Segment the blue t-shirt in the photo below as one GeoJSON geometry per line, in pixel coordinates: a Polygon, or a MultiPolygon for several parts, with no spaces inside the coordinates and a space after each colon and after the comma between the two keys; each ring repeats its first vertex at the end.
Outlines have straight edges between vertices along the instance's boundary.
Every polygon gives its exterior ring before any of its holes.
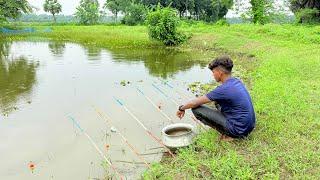
{"type": "Polygon", "coordinates": [[[252,103],[251,98],[243,83],[239,79],[231,77],[228,80],[206,95],[209,99],[216,102],[221,106],[221,110],[222,114],[226,117],[227,121],[227,127],[230,133],[235,136],[247,136],[253,129],[255,125],[255,121],[256,121],[254,109],[252,103]]]}

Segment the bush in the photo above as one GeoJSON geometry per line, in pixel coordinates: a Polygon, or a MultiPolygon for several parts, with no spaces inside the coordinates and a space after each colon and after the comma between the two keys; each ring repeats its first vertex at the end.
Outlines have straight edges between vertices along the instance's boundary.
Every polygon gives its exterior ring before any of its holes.
{"type": "Polygon", "coordinates": [[[171,8],[167,7],[161,9],[159,5],[156,10],[154,12],[150,12],[147,17],[147,22],[149,32],[149,36],[153,39],[154,39],[158,40],[162,42],[167,46],[177,45],[186,41],[187,37],[186,35],[177,31],[177,28],[179,24],[179,19],[177,15],[176,11],[171,8]]]}
{"type": "Polygon", "coordinates": [[[143,24],[146,19],[147,10],[144,5],[140,4],[132,4],[127,8],[126,13],[126,14],[122,20],[123,25],[124,24],[131,25],[143,24]]]}

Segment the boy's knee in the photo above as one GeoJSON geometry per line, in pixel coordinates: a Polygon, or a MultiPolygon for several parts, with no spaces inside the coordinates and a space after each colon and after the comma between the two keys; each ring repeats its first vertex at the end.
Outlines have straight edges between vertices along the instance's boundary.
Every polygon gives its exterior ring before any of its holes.
{"type": "Polygon", "coordinates": [[[192,108],[191,110],[193,114],[197,117],[200,113],[199,111],[199,107],[195,107],[197,108],[192,108]]]}
{"type": "Polygon", "coordinates": [[[196,112],[196,108],[191,108],[191,110],[193,113],[194,115],[196,112]]]}

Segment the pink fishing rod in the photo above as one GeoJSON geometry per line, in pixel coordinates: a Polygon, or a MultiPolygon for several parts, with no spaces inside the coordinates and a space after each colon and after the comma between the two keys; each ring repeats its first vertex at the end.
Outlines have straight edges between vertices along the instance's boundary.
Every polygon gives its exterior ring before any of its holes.
{"type": "Polygon", "coordinates": [[[137,91],[147,99],[160,113],[167,119],[172,123],[174,123],[174,122],[168,115],[164,113],[162,109],[156,106],[155,104],[143,91],[137,87],[137,91]]]}
{"type": "Polygon", "coordinates": [[[162,139],[160,139],[153,134],[141,121],[128,109],[125,104],[124,104],[118,99],[114,97],[115,101],[122,107],[127,111],[130,116],[137,121],[140,126],[146,131],[148,135],[161,145],[161,146],[165,148],[172,157],[176,157],[175,156],[168,147],[165,146],[161,140],[162,139]]]}
{"type": "MultiPolygon", "coordinates": [[[[152,86],[159,92],[171,101],[177,106],[179,106],[179,104],[171,97],[170,97],[157,86],[153,83],[152,82],[152,86]]],[[[190,114],[191,119],[195,122],[206,131],[205,126],[197,120],[194,116],[190,114]]]]}
{"type": "Polygon", "coordinates": [[[85,135],[92,144],[97,151],[101,156],[110,166],[116,173],[120,178],[122,180],[124,180],[124,176],[120,173],[119,172],[108,159],[102,152],[97,145],[93,140],[87,133],[73,117],[69,116],[68,115],[69,120],[71,120],[76,127],[85,135]]]}
{"type": "MultiPolygon", "coordinates": [[[[127,145],[128,145],[132,152],[135,153],[138,158],[143,161],[147,168],[151,168],[151,167],[147,161],[140,155],[135,147],[131,144],[129,142],[122,134],[120,131],[116,131],[127,145]]],[[[100,111],[97,107],[93,106],[93,107],[98,114],[99,116],[102,120],[106,120],[111,126],[113,126],[111,120],[110,115],[109,117],[106,113],[102,113],[102,111],[100,111]]]]}

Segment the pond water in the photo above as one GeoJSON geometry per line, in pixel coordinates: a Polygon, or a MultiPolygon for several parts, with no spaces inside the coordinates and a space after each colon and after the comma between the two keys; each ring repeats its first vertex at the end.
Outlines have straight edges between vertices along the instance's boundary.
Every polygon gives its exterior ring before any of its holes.
{"type": "MultiPolygon", "coordinates": [[[[187,84],[195,81],[208,82],[212,79],[205,63],[201,64],[194,60],[192,53],[183,53],[170,50],[111,50],[71,43],[55,42],[0,42],[0,152],[1,156],[0,171],[1,179],[101,179],[106,178],[110,175],[116,177],[113,170],[105,164],[103,159],[88,139],[68,117],[73,117],[120,172],[129,179],[137,179],[146,168],[141,161],[122,140],[118,133],[122,133],[148,162],[155,162],[160,161],[162,149],[128,113],[114,99],[119,98],[136,117],[156,136],[161,137],[161,129],[170,123],[146,98],[137,91],[137,86],[175,122],[182,122],[174,116],[177,108],[170,98],[180,103],[186,101],[186,97],[192,97],[192,93],[186,92],[187,84]],[[93,106],[97,107],[101,111],[111,117],[112,125],[99,117],[93,106]],[[170,97],[165,96],[152,86],[153,83],[170,97]],[[36,165],[32,172],[29,166],[30,162],[36,165]],[[171,85],[166,85],[162,81],[166,81],[171,85]]],[[[183,122],[195,124],[190,118],[184,118],[183,122]]]]}

